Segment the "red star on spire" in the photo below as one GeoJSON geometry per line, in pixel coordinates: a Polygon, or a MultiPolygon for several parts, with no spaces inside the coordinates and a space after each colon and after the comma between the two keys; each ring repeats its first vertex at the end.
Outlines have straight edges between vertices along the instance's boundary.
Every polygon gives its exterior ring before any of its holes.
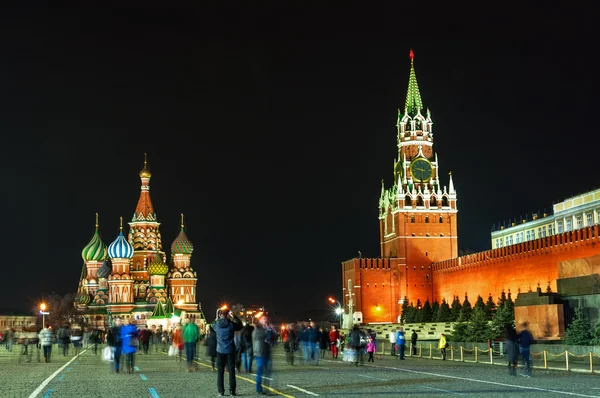
{"type": "Polygon", "coordinates": [[[412,49],[410,49],[409,58],[410,56],[411,62],[414,60],[414,53],[412,49]]]}

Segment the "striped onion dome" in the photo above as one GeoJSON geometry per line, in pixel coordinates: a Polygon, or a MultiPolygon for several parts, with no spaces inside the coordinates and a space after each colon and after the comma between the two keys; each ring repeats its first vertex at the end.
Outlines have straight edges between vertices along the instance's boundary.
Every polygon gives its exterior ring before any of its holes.
{"type": "Polygon", "coordinates": [[[91,296],[88,294],[84,292],[81,292],[77,294],[76,299],[75,298],[76,303],[83,305],[88,305],[91,300],[91,296]]]}
{"type": "Polygon", "coordinates": [[[99,278],[108,278],[108,277],[112,272],[112,266],[109,259],[105,259],[102,266],[98,269],[97,274],[99,278]]]}
{"type": "Polygon", "coordinates": [[[102,240],[99,233],[98,214],[96,214],[96,220],[95,231],[93,236],[90,241],[83,249],[81,253],[82,257],[84,261],[102,261],[105,255],[106,246],[102,240]]]}
{"type": "Polygon", "coordinates": [[[181,228],[180,232],[178,236],[172,244],[171,249],[172,254],[192,254],[193,250],[193,246],[187,237],[185,231],[184,220],[184,216],[182,212],[181,217],[181,228]]]}
{"type": "Polygon", "coordinates": [[[108,252],[110,259],[117,258],[132,258],[134,253],[133,247],[125,238],[122,231],[121,229],[119,236],[109,245],[108,252]]]}
{"type": "Polygon", "coordinates": [[[167,274],[169,269],[168,265],[164,263],[163,259],[161,254],[157,254],[153,261],[151,263],[147,268],[148,273],[151,275],[165,275],[167,274]]]}

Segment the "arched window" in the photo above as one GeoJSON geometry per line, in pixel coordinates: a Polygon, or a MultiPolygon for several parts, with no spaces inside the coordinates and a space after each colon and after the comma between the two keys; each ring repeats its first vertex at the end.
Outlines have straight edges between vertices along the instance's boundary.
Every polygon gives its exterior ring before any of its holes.
{"type": "Polygon", "coordinates": [[[442,199],[442,206],[444,207],[448,207],[449,205],[449,201],[447,196],[443,196],[442,199]]]}
{"type": "Polygon", "coordinates": [[[412,214],[410,219],[411,223],[415,223],[415,216],[413,215],[412,214]]]}
{"type": "Polygon", "coordinates": [[[443,217],[441,214],[439,217],[439,223],[443,223],[443,217]]]}
{"type": "Polygon", "coordinates": [[[432,194],[430,201],[430,207],[435,208],[439,207],[438,206],[437,200],[436,196],[433,196],[432,194]]]}
{"type": "Polygon", "coordinates": [[[410,195],[406,195],[405,198],[405,206],[412,206],[412,201],[410,195]]]}
{"type": "Polygon", "coordinates": [[[427,214],[425,218],[425,223],[429,223],[429,217],[427,214]]]}
{"type": "Polygon", "coordinates": [[[417,201],[416,205],[421,207],[424,206],[424,202],[423,197],[419,195],[418,197],[417,195],[417,201]]]}

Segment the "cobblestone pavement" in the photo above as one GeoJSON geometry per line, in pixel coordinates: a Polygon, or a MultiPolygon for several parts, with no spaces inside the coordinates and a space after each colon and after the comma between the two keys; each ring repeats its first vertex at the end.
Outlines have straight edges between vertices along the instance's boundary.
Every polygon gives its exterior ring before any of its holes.
{"type": "MultiPolygon", "coordinates": [[[[577,373],[534,369],[533,377],[509,376],[503,366],[447,361],[437,359],[409,358],[403,361],[387,356],[358,367],[327,356],[317,366],[304,364],[297,354],[295,367],[286,364],[280,345],[274,349],[272,378],[268,395],[291,397],[350,397],[354,396],[371,397],[383,396],[396,397],[442,397],[455,396],[488,397],[524,396],[531,397],[600,397],[600,377],[596,374],[577,373]]],[[[177,361],[163,353],[137,354],[134,374],[110,372],[110,366],[88,350],[77,356],[70,355],[63,357],[54,346],[52,362],[37,362],[35,350],[30,362],[26,362],[27,357],[19,354],[19,346],[11,353],[0,347],[0,397],[82,397],[143,397],[162,398],[192,396],[203,397],[217,396],[216,377],[200,346],[196,372],[186,373],[185,361],[177,361]]],[[[237,394],[243,396],[256,396],[253,374],[237,374],[237,394]]],[[[228,390],[227,375],[224,387],[228,390]]]]}

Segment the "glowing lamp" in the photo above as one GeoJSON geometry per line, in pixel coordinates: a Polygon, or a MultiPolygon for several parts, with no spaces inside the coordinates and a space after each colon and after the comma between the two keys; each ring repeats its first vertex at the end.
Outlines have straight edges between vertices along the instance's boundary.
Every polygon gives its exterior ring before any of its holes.
{"type": "Polygon", "coordinates": [[[379,307],[378,305],[376,308],[376,311],[380,311],[381,309],[380,305],[379,307]]]}
{"type": "Polygon", "coordinates": [[[45,311],[46,309],[46,305],[45,303],[41,303],[40,306],[41,311],[45,311]]]}
{"type": "Polygon", "coordinates": [[[341,315],[343,313],[343,309],[339,307],[335,309],[335,313],[338,315],[341,315]]]}

